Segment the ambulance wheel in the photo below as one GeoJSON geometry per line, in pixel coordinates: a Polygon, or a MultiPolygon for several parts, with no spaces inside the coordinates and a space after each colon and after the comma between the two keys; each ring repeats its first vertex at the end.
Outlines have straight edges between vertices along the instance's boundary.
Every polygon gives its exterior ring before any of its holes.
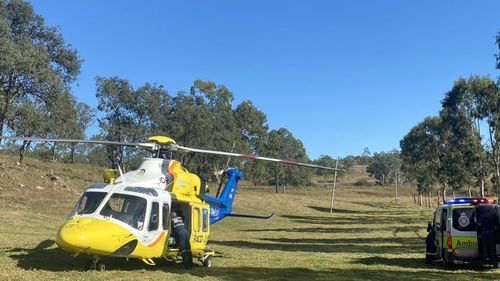
{"type": "Polygon", "coordinates": [[[207,256],[203,262],[203,266],[209,268],[213,265],[212,264],[211,258],[209,255],[208,258],[207,256]]]}
{"type": "Polygon", "coordinates": [[[98,271],[103,272],[106,270],[106,267],[104,263],[103,262],[99,262],[96,265],[96,269],[94,270],[98,271]]]}

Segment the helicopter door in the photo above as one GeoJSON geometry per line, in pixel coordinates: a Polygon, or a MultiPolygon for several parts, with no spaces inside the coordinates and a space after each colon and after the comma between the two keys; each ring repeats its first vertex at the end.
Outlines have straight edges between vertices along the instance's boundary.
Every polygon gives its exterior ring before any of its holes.
{"type": "Polygon", "coordinates": [[[209,215],[208,208],[202,205],[194,205],[192,209],[192,219],[191,244],[193,249],[204,249],[206,244],[208,240],[209,230],[209,215]]]}
{"type": "MultiPolygon", "coordinates": [[[[150,247],[155,246],[158,241],[162,238],[161,235],[163,230],[160,226],[160,208],[158,202],[151,202],[151,209],[147,228],[144,232],[142,236],[142,243],[150,247]]],[[[157,255],[159,256],[163,250],[163,248],[158,248],[158,251],[157,255]]],[[[153,254],[154,257],[157,254],[153,254]]]]}

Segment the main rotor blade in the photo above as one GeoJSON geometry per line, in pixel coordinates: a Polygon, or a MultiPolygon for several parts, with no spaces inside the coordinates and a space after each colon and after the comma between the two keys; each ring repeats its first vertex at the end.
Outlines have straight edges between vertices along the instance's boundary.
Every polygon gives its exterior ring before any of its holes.
{"type": "Polygon", "coordinates": [[[192,152],[210,154],[228,156],[237,157],[246,159],[250,159],[261,160],[280,163],[285,164],[306,167],[320,169],[335,171],[341,171],[341,169],[337,169],[330,167],[316,165],[307,163],[303,163],[292,160],[286,160],[274,158],[257,156],[257,155],[242,154],[229,152],[200,149],[185,147],[177,145],[171,145],[168,149],[188,152],[192,152]]]}
{"type": "Polygon", "coordinates": [[[147,148],[153,150],[157,150],[161,147],[155,143],[141,143],[119,142],[113,141],[93,140],[89,140],[67,139],[54,139],[44,138],[24,137],[20,137],[0,136],[0,139],[12,140],[17,141],[27,141],[50,142],[74,143],[94,144],[115,145],[132,147],[136,147],[147,148]]]}

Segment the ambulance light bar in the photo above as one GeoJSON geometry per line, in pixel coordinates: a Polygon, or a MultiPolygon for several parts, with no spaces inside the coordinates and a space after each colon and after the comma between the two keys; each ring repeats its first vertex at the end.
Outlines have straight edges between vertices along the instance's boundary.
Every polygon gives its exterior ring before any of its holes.
{"type": "Polygon", "coordinates": [[[486,198],[456,198],[454,199],[448,200],[444,203],[449,204],[465,204],[467,203],[476,205],[479,204],[495,204],[498,202],[495,200],[490,200],[486,198]]]}

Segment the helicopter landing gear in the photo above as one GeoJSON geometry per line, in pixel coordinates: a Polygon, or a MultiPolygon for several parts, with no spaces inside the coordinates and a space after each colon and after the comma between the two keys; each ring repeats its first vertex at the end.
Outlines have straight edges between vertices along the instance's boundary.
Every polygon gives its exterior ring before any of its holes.
{"type": "Polygon", "coordinates": [[[99,256],[95,255],[93,255],[92,258],[92,260],[89,265],[89,270],[93,270],[103,272],[106,270],[106,266],[103,262],[99,260],[99,256]]]}
{"type": "Polygon", "coordinates": [[[212,265],[211,257],[210,255],[206,255],[198,259],[202,263],[203,267],[205,267],[210,268],[212,265]]]}

